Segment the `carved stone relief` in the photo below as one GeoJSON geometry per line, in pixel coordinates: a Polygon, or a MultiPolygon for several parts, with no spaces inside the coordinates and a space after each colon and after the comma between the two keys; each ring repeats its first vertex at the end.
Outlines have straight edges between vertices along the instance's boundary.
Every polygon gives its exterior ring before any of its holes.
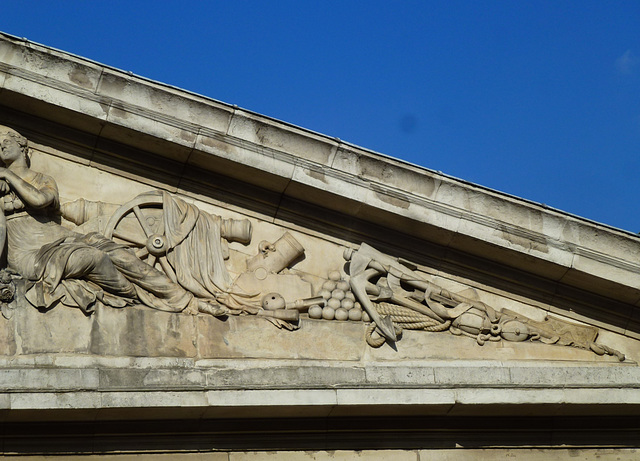
{"type": "Polygon", "coordinates": [[[0,127],[1,158],[4,164],[0,171],[0,192],[3,197],[3,212],[0,216],[0,242],[6,267],[0,275],[0,306],[5,317],[10,317],[15,309],[35,307],[44,311],[60,304],[81,309],[89,316],[100,305],[122,308],[132,304],[142,304],[157,310],[195,315],[201,313],[222,317],[232,315],[253,315],[266,318],[278,327],[292,330],[298,328],[301,315],[320,320],[367,322],[366,341],[374,348],[400,340],[403,329],[443,332],[474,337],[480,346],[489,341],[532,341],[580,348],[625,359],[620,352],[595,342],[598,332],[595,328],[566,323],[556,318],[538,322],[505,308],[491,307],[480,301],[473,290],[453,293],[427,280],[411,263],[382,253],[365,243],[343,251],[348,273],[327,266],[322,273],[307,274],[294,268],[302,258],[322,258],[315,254],[305,255],[305,248],[286,230],[274,242],[260,241],[254,255],[246,258],[244,271],[234,276],[228,271],[229,242],[251,245],[252,227],[250,220],[227,219],[208,213],[164,191],[143,193],[122,205],[80,199],[60,205],[56,180],[30,168],[26,138],[10,128],[0,127]],[[71,230],[61,224],[61,218],[77,226],[71,230]]]}
{"type": "Polygon", "coordinates": [[[606,346],[595,342],[598,332],[596,328],[568,323],[550,317],[544,322],[537,322],[507,309],[493,308],[478,300],[473,289],[466,293],[452,293],[422,277],[411,263],[386,255],[363,242],[358,250],[346,249],[344,257],[350,264],[350,284],[354,293],[373,321],[366,334],[367,342],[373,347],[380,347],[386,340],[395,342],[403,329],[410,329],[432,331],[448,331],[453,334],[471,336],[481,345],[488,341],[539,341],[543,343],[575,347],[590,350],[600,355],[614,355],[622,362],[625,358],[624,354],[606,346]]]}

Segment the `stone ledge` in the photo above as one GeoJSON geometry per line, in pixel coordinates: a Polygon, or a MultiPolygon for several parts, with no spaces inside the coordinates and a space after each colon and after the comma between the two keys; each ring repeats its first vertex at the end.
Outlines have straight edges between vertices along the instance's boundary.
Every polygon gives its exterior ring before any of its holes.
{"type": "MultiPolygon", "coordinates": [[[[489,392],[500,389],[510,392],[531,392],[535,393],[554,392],[582,392],[602,390],[636,394],[630,401],[640,400],[640,366],[572,366],[544,363],[534,365],[478,362],[459,365],[452,363],[433,363],[418,365],[379,366],[371,363],[358,364],[328,361],[306,361],[285,363],[239,360],[209,361],[206,367],[191,366],[165,367],[161,359],[158,367],[149,361],[144,368],[130,365],[102,360],[90,365],[86,360],[79,360],[75,367],[67,367],[71,364],[68,357],[64,362],[67,366],[27,364],[14,363],[0,368],[0,384],[4,392],[93,392],[104,393],[123,392],[128,393],[168,391],[185,392],[266,392],[276,394],[280,392],[311,392],[340,391],[367,394],[374,392],[426,390],[453,392],[479,391],[484,388],[489,392]]],[[[603,395],[592,403],[608,402],[603,395]]]]}
{"type": "Polygon", "coordinates": [[[272,417],[286,414],[298,417],[335,417],[372,415],[466,415],[481,414],[490,408],[493,414],[510,415],[537,414],[546,416],[580,414],[597,414],[640,415],[640,392],[636,389],[506,389],[401,389],[393,388],[353,389],[218,390],[181,391],[169,390],[156,391],[106,392],[97,391],[0,393],[0,412],[11,418],[19,418],[23,412],[43,412],[51,415],[63,411],[81,411],[92,420],[102,414],[124,419],[155,419],[154,414],[176,419],[176,410],[181,409],[184,418],[257,417],[272,417]]]}

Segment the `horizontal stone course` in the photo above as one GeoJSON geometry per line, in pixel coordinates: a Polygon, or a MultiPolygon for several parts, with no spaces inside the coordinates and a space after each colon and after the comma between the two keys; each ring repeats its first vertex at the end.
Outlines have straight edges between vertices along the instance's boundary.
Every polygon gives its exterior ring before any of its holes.
{"type": "Polygon", "coordinates": [[[41,367],[31,364],[0,369],[0,386],[4,392],[29,391],[96,391],[101,392],[155,390],[173,390],[183,391],[216,389],[242,390],[261,389],[270,390],[287,389],[291,390],[318,389],[433,389],[519,389],[523,390],[548,389],[621,389],[638,390],[640,397],[640,367],[622,366],[563,367],[544,364],[533,366],[522,366],[518,364],[504,364],[498,368],[487,367],[481,361],[475,366],[430,365],[421,367],[391,366],[378,367],[370,363],[357,365],[347,362],[330,362],[316,361],[285,365],[265,366],[258,361],[248,365],[225,360],[218,363],[211,361],[208,367],[178,368],[138,368],[129,366],[113,367],[95,364],[91,367],[71,368],[54,366],[41,367]]]}
{"type": "Polygon", "coordinates": [[[12,368],[0,370],[0,389],[13,392],[25,390],[45,391],[49,390],[64,391],[72,389],[95,389],[99,388],[99,371],[96,369],[73,369],[41,368],[12,368]]]}
{"type": "Polygon", "coordinates": [[[254,388],[301,388],[305,389],[328,388],[362,384],[366,384],[365,370],[361,367],[353,366],[340,367],[332,366],[300,365],[287,367],[277,366],[245,368],[240,371],[233,369],[216,369],[207,371],[207,388],[241,388],[245,387],[254,388]]]}

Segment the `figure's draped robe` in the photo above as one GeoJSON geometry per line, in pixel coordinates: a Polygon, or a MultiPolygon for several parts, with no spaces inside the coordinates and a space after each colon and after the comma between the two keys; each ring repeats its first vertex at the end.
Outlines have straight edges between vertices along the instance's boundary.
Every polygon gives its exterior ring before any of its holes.
{"type": "Polygon", "coordinates": [[[201,212],[197,207],[163,193],[164,225],[170,248],[167,257],[177,275],[178,283],[174,283],[163,273],[142,262],[124,245],[118,244],[97,233],[82,234],[66,229],[56,222],[56,215],[59,205],[57,186],[53,178],[35,172],[29,183],[55,197],[54,202],[44,209],[29,209],[17,210],[7,215],[7,254],[8,266],[29,281],[25,296],[37,308],[50,308],[59,303],[81,309],[86,313],[92,313],[98,301],[114,307],[122,307],[138,300],[150,307],[164,311],[197,313],[197,297],[219,302],[235,309],[256,305],[256,299],[238,294],[229,293],[232,282],[224,263],[224,254],[220,232],[220,218],[201,212]]]}

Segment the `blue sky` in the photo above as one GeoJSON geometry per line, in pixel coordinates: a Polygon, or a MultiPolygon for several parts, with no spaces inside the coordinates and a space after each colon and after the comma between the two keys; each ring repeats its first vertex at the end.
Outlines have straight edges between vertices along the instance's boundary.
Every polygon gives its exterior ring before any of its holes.
{"type": "Polygon", "coordinates": [[[640,2],[634,1],[415,1],[180,1],[3,1],[0,13],[0,30],[310,129],[453,176],[633,232],[640,232],[640,92],[640,2]]]}

